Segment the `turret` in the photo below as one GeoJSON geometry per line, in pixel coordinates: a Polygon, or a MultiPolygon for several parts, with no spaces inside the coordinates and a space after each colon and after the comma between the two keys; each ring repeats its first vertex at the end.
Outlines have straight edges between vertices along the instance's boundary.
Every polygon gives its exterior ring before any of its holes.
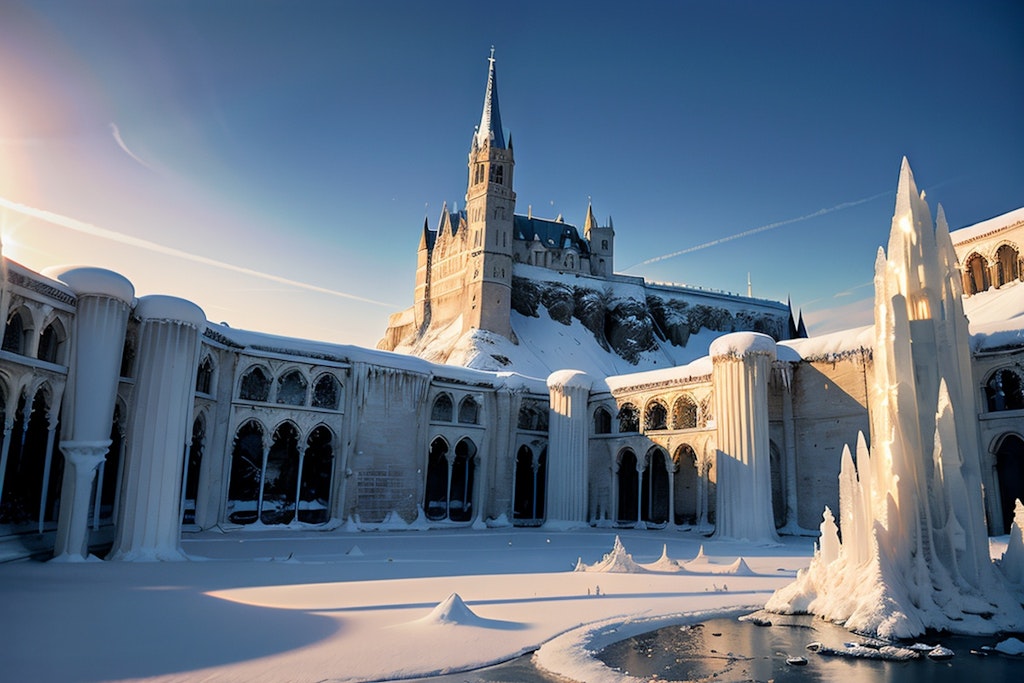
{"type": "Polygon", "coordinates": [[[607,277],[613,274],[614,232],[610,216],[606,227],[599,226],[594,216],[591,203],[588,202],[587,215],[584,224],[584,235],[589,243],[591,252],[590,263],[591,274],[600,277],[607,277]]]}
{"type": "Polygon", "coordinates": [[[499,109],[493,48],[489,60],[488,78],[480,124],[473,137],[468,163],[468,184],[466,196],[467,246],[469,254],[465,275],[466,300],[463,305],[463,330],[468,331],[475,328],[494,332],[511,339],[511,300],[513,221],[515,194],[512,188],[514,161],[511,146],[506,144],[499,109]]]}

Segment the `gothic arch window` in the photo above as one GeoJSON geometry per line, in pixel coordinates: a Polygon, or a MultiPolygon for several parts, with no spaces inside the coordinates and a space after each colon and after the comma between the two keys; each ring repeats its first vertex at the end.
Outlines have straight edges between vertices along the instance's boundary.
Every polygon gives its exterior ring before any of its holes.
{"type": "Polygon", "coordinates": [[[1024,389],[1020,375],[1011,368],[1002,368],[993,372],[985,387],[988,411],[992,412],[1024,409],[1024,389]]]}
{"type": "Polygon", "coordinates": [[[676,523],[697,525],[700,510],[699,495],[699,477],[697,456],[693,448],[688,444],[682,444],[676,449],[674,459],[677,470],[674,479],[674,496],[676,523]]]}
{"type": "Polygon", "coordinates": [[[612,420],[611,413],[603,407],[599,407],[594,411],[593,420],[593,428],[594,434],[611,434],[611,424],[612,420]]]}
{"type": "Polygon", "coordinates": [[[338,410],[340,397],[340,384],[336,378],[331,373],[325,373],[318,378],[314,385],[312,403],[313,407],[331,410],[338,410]]]}
{"type": "Polygon", "coordinates": [[[212,359],[210,355],[206,355],[201,362],[197,370],[195,390],[198,393],[207,395],[212,394],[214,369],[212,359]]]}
{"type": "Polygon", "coordinates": [[[464,424],[478,424],[479,420],[479,407],[475,399],[471,396],[467,396],[459,403],[458,416],[458,422],[464,424]]]}
{"type": "Polygon", "coordinates": [[[245,373],[241,379],[239,397],[240,399],[245,400],[264,402],[269,401],[269,396],[271,383],[268,374],[259,366],[254,366],[245,373]]]}
{"type": "Polygon", "coordinates": [[[311,524],[322,524],[328,522],[330,509],[329,505],[333,467],[333,435],[330,429],[324,425],[318,425],[310,434],[306,442],[306,448],[300,464],[300,480],[298,518],[300,522],[311,524]]]}
{"type": "Polygon", "coordinates": [[[1002,519],[1000,519],[1003,534],[1009,533],[1014,516],[1015,501],[1019,499],[1024,501],[1024,441],[1019,434],[1010,433],[1002,437],[995,452],[996,474],[1000,494],[1002,519]]]}
{"type": "Polygon", "coordinates": [[[525,398],[519,412],[517,425],[519,430],[547,432],[549,428],[549,414],[548,405],[539,401],[525,398]]]}
{"type": "Polygon", "coordinates": [[[659,400],[653,400],[648,403],[646,410],[644,422],[645,430],[650,431],[663,430],[667,429],[667,410],[664,404],[659,400]]]}
{"type": "Polygon", "coordinates": [[[513,501],[513,519],[527,524],[540,522],[544,519],[546,478],[546,446],[537,446],[540,450],[536,457],[534,451],[528,445],[522,445],[517,452],[515,467],[513,501]]]}
{"type": "Polygon", "coordinates": [[[39,344],[37,354],[38,359],[49,363],[60,364],[63,360],[63,351],[66,338],[66,334],[63,326],[59,320],[55,320],[47,325],[40,336],[39,344]]]}
{"type": "Polygon", "coordinates": [[[997,276],[997,286],[1002,286],[1020,278],[1019,267],[1019,255],[1017,250],[1010,244],[1002,244],[996,252],[997,276]]]}
{"type": "Polygon", "coordinates": [[[236,433],[232,450],[227,507],[227,515],[230,522],[238,524],[251,524],[259,519],[259,496],[263,478],[263,451],[264,431],[262,425],[255,420],[249,420],[239,428],[236,433]]]}
{"type": "Polygon", "coordinates": [[[26,336],[31,334],[32,330],[26,324],[24,312],[20,310],[16,310],[9,316],[4,333],[1,350],[21,355],[24,355],[27,345],[27,341],[26,336]]]}
{"type": "Polygon", "coordinates": [[[456,444],[454,460],[452,460],[448,507],[450,520],[458,522],[468,521],[472,518],[473,508],[473,496],[475,465],[475,461],[477,450],[475,445],[469,438],[463,438],[456,444]]]}
{"type": "MultiPolygon", "coordinates": [[[[44,386],[38,389],[30,402],[23,392],[18,401],[0,496],[0,524],[22,525],[32,522],[38,523],[32,528],[42,533],[43,522],[53,520],[59,505],[59,488],[63,475],[63,457],[53,458],[56,442],[52,451],[47,452],[50,428],[49,411],[52,398],[48,387],[44,386]]],[[[59,434],[59,418],[54,432],[59,434]]]]}
{"type": "Polygon", "coordinates": [[[985,291],[989,288],[990,284],[989,279],[989,269],[987,260],[979,254],[975,252],[968,256],[966,263],[966,267],[967,289],[969,294],[973,294],[985,291]]]}
{"type": "Polygon", "coordinates": [[[424,511],[427,518],[431,520],[441,520],[447,518],[448,512],[449,466],[448,460],[449,446],[443,437],[437,437],[430,444],[427,463],[424,499],[424,511]]]}
{"type": "Polygon", "coordinates": [[[622,405],[618,413],[619,433],[630,433],[639,432],[639,413],[636,407],[629,403],[622,405]]]}
{"type": "Polygon", "coordinates": [[[442,393],[438,395],[433,404],[431,414],[431,421],[440,422],[453,422],[453,403],[450,395],[446,393],[442,393]]]}
{"type": "Polygon", "coordinates": [[[279,404],[301,406],[306,404],[307,381],[299,370],[293,370],[284,374],[278,379],[276,401],[279,404]]]}
{"type": "Polygon", "coordinates": [[[619,463],[616,481],[617,487],[617,523],[636,523],[638,519],[639,498],[638,497],[639,477],[637,457],[633,451],[627,448],[620,452],[618,459],[619,463]]]}
{"type": "Polygon", "coordinates": [[[660,448],[655,447],[648,452],[647,457],[648,466],[643,470],[641,485],[641,509],[642,521],[653,524],[658,525],[667,523],[669,518],[669,493],[670,487],[668,473],[669,460],[667,454],[660,448]]]}
{"type": "Polygon", "coordinates": [[[265,460],[265,470],[263,478],[263,492],[259,519],[265,524],[290,524],[295,518],[299,457],[298,440],[299,436],[296,427],[290,422],[284,422],[274,432],[271,445],[265,460]]]}
{"type": "Polygon", "coordinates": [[[674,429],[692,429],[698,427],[698,406],[690,395],[682,395],[676,399],[673,406],[672,417],[672,425],[674,429]]]}
{"type": "Polygon", "coordinates": [[[183,496],[182,524],[192,525],[196,523],[196,513],[199,488],[199,479],[206,437],[206,424],[205,417],[201,414],[195,418],[192,428],[192,437],[186,455],[184,474],[185,476],[183,496]]]}
{"type": "Polygon", "coordinates": [[[496,168],[495,180],[496,184],[504,184],[504,179],[503,166],[499,164],[496,168]]]}

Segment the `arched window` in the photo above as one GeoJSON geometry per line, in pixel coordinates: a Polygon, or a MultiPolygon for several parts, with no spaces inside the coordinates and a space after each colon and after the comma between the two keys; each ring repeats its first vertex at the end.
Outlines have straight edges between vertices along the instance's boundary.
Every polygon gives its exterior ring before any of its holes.
{"type": "Polygon", "coordinates": [[[639,431],[639,412],[633,404],[626,403],[620,409],[618,414],[619,428],[619,433],[630,433],[639,431]]]}
{"type": "Polygon", "coordinates": [[[464,424],[478,424],[479,418],[479,407],[475,399],[471,396],[467,396],[459,403],[458,418],[458,422],[464,424]]]}
{"type": "Polygon", "coordinates": [[[254,366],[242,377],[239,398],[245,400],[265,402],[269,400],[270,384],[270,380],[262,368],[258,366],[254,366]]]}
{"type": "Polygon", "coordinates": [[[651,431],[667,429],[667,410],[664,404],[657,400],[653,400],[648,404],[645,415],[645,429],[651,431]]]}
{"type": "Polygon", "coordinates": [[[1009,533],[1011,525],[1014,520],[1015,501],[1019,499],[1024,500],[1024,440],[1019,435],[1010,433],[1002,438],[995,453],[996,473],[1000,494],[1002,511],[1001,529],[1004,534],[1009,533]]]}
{"type": "Polygon", "coordinates": [[[593,428],[594,434],[611,434],[611,422],[612,420],[610,412],[603,407],[599,407],[594,411],[593,420],[593,428]]]}
{"type": "Polygon", "coordinates": [[[213,371],[213,365],[211,357],[208,355],[204,357],[197,370],[195,389],[197,393],[206,394],[210,394],[212,389],[213,371]]]}
{"type": "Polygon", "coordinates": [[[1024,387],[1022,387],[1021,377],[1014,370],[1007,368],[995,370],[985,387],[988,408],[989,412],[1024,409],[1024,387]]]}
{"type": "Polygon", "coordinates": [[[442,437],[437,437],[432,442],[430,446],[426,471],[424,511],[427,518],[433,520],[445,519],[448,514],[448,498],[449,468],[447,455],[449,451],[448,443],[442,437]]]}
{"type": "Polygon", "coordinates": [[[441,393],[436,398],[432,407],[431,420],[439,422],[451,422],[453,419],[453,404],[450,396],[446,393],[441,393]]]}
{"type": "Polygon", "coordinates": [[[301,406],[306,404],[306,396],[307,384],[305,379],[301,373],[297,370],[293,370],[279,377],[277,391],[276,402],[280,404],[301,406]]]}
{"type": "Polygon", "coordinates": [[[325,425],[319,425],[312,431],[307,439],[305,452],[300,466],[301,476],[298,518],[300,522],[311,524],[322,524],[328,522],[330,510],[329,504],[333,466],[332,433],[325,425]]]}
{"type": "Polygon", "coordinates": [[[518,428],[522,430],[547,432],[549,428],[549,412],[548,405],[532,399],[524,399],[519,412],[518,421],[518,428]]]}
{"type": "Polygon", "coordinates": [[[294,520],[295,516],[299,458],[298,441],[298,433],[294,425],[286,421],[276,429],[273,435],[272,443],[266,458],[262,503],[260,511],[260,520],[265,524],[289,524],[294,520]]]}
{"type": "Polygon", "coordinates": [[[263,448],[264,430],[257,421],[250,420],[239,428],[235,437],[232,454],[227,507],[227,517],[230,522],[238,524],[251,524],[259,518],[258,504],[263,475],[263,448]]]}
{"type": "MultiPolygon", "coordinates": [[[[25,393],[20,396],[11,433],[2,490],[0,490],[0,524],[17,524],[34,523],[30,530],[39,533],[43,531],[42,522],[53,520],[59,507],[60,497],[60,486],[63,475],[63,456],[53,457],[57,448],[55,442],[52,450],[48,452],[50,425],[49,415],[51,396],[47,387],[38,389],[30,403],[25,393]]],[[[55,434],[60,434],[59,415],[58,422],[54,430],[55,434]]]]}
{"type": "Polygon", "coordinates": [[[456,444],[455,457],[452,462],[449,501],[449,518],[453,521],[460,522],[471,521],[473,510],[473,496],[475,461],[477,450],[475,444],[467,438],[463,438],[456,444]]]}
{"type": "Polygon", "coordinates": [[[635,454],[631,449],[626,449],[620,453],[617,477],[617,521],[621,523],[634,523],[638,521],[639,504],[638,493],[639,474],[637,467],[637,459],[635,454]]]}
{"type": "Polygon", "coordinates": [[[25,324],[20,311],[16,311],[8,318],[2,343],[2,350],[17,354],[23,355],[26,347],[25,340],[25,324]]]}
{"type": "Polygon", "coordinates": [[[698,408],[692,397],[688,395],[683,395],[676,399],[673,406],[672,423],[674,429],[692,429],[697,427],[698,423],[698,408]]]}
{"type": "Polygon", "coordinates": [[[969,294],[973,294],[987,290],[990,287],[988,262],[980,255],[976,253],[972,253],[966,260],[966,266],[967,290],[969,294]]]}
{"type": "Polygon", "coordinates": [[[199,487],[199,478],[205,441],[205,421],[201,415],[195,419],[192,429],[192,437],[186,457],[184,493],[182,516],[182,524],[196,524],[196,511],[199,487]]]}
{"type": "Polygon", "coordinates": [[[336,378],[330,374],[324,374],[317,379],[314,386],[312,403],[313,407],[334,410],[338,410],[340,395],[340,384],[336,378]]]}
{"type": "Polygon", "coordinates": [[[1001,245],[996,253],[997,269],[997,286],[1001,286],[1009,282],[1019,279],[1019,255],[1016,249],[1012,246],[1008,244],[1001,245]]]}
{"type": "Polygon", "coordinates": [[[513,504],[513,519],[531,523],[540,523],[544,517],[546,474],[546,447],[542,447],[538,457],[534,459],[534,453],[528,446],[522,445],[517,453],[515,466],[513,504]]]}
{"type": "Polygon", "coordinates": [[[55,321],[47,325],[40,337],[37,355],[38,359],[44,361],[57,364],[62,362],[62,353],[65,337],[63,327],[59,321],[55,321]]]}
{"type": "Polygon", "coordinates": [[[676,449],[674,458],[677,469],[674,479],[674,486],[675,520],[677,524],[697,524],[700,511],[699,492],[699,477],[696,454],[690,444],[683,444],[676,449]]]}
{"type": "Polygon", "coordinates": [[[647,455],[648,466],[643,470],[641,486],[641,505],[642,521],[649,523],[659,525],[667,523],[669,518],[669,499],[668,458],[666,453],[660,448],[654,448],[647,455]]]}
{"type": "Polygon", "coordinates": [[[102,520],[111,519],[114,515],[118,492],[118,479],[120,463],[122,459],[124,428],[121,405],[119,401],[115,403],[110,435],[111,443],[104,461],[100,464],[96,479],[97,485],[101,488],[98,497],[98,513],[94,516],[102,520]]]}

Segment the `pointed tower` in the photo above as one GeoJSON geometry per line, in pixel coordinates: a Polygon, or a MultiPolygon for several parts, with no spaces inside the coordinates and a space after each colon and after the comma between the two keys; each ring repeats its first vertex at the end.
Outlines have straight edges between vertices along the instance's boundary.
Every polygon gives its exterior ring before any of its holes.
{"type": "Polygon", "coordinates": [[[513,238],[513,217],[515,206],[515,194],[512,188],[514,161],[511,145],[506,145],[499,109],[495,64],[492,47],[489,63],[488,77],[480,125],[473,137],[468,163],[469,176],[466,197],[467,241],[468,257],[465,272],[465,300],[463,306],[463,332],[476,328],[494,332],[512,340],[510,314],[513,238]]]}
{"type": "Polygon", "coordinates": [[[599,226],[593,213],[591,204],[588,200],[588,208],[584,226],[584,235],[590,246],[591,253],[590,264],[591,274],[600,277],[610,277],[613,273],[614,233],[610,217],[606,227],[599,226]]]}
{"type": "Polygon", "coordinates": [[[429,325],[431,312],[430,307],[430,281],[429,274],[432,250],[437,233],[429,229],[427,220],[425,216],[422,234],[417,253],[417,259],[416,280],[414,292],[414,325],[416,330],[423,330],[429,325]]]}

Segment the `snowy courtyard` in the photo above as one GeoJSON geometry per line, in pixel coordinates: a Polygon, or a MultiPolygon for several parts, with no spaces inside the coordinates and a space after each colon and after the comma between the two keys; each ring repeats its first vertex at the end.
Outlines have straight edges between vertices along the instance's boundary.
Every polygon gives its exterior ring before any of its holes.
{"type": "Polygon", "coordinates": [[[580,656],[592,644],[586,625],[614,626],[621,637],[657,628],[685,614],[760,605],[809,561],[813,539],[786,537],[781,545],[763,546],[708,540],[693,531],[589,530],[553,533],[542,529],[461,530],[425,532],[299,533],[289,530],[186,536],[182,546],[194,562],[47,564],[30,561],[0,565],[0,638],[6,681],[199,680],[232,681],[358,681],[406,678],[480,667],[530,652],[564,634],[544,650],[543,666],[588,682],[614,673],[595,660],[580,656]],[[578,563],[593,567],[611,552],[616,534],[640,569],[617,563],[613,571],[573,571],[578,563]],[[466,605],[442,605],[455,592],[466,605]]]}

